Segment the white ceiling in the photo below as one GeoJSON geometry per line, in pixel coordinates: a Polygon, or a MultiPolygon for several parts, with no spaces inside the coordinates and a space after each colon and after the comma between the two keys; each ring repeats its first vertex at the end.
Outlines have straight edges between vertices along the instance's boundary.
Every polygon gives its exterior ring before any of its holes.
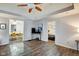
{"type": "Polygon", "coordinates": [[[50,17],[55,19],[68,16],[72,15],[79,14],[79,10],[73,9],[75,10],[72,10],[64,12],[58,14],[52,15],[50,17]]]}
{"type": "Polygon", "coordinates": [[[74,4],[74,9],[60,13],[53,15],[50,16],[50,18],[57,19],[64,17],[75,15],[79,14],[79,4],[77,3],[74,4]]]}
{"type": "MultiPolygon", "coordinates": [[[[17,4],[11,3],[7,4],[9,3],[3,3],[5,4],[1,3],[0,4],[0,10],[6,11],[20,15],[22,15],[18,17],[18,18],[22,16],[23,17],[27,19],[34,20],[42,19],[42,18],[46,17],[56,11],[60,10],[69,6],[73,4],[67,3],[47,3],[41,4],[42,12],[39,12],[34,9],[33,10],[31,14],[28,13],[28,7],[20,8],[22,7],[17,7],[17,4]]],[[[16,18],[14,14],[13,16],[11,15],[10,17],[10,13],[7,17],[7,15],[2,15],[0,14],[1,17],[5,17],[9,18],[13,17],[11,18],[16,18]]],[[[1,13],[3,13],[2,11],[1,13]]]]}
{"type": "Polygon", "coordinates": [[[0,18],[7,19],[14,19],[21,20],[25,18],[19,16],[8,14],[4,13],[0,13],[0,18]]]}

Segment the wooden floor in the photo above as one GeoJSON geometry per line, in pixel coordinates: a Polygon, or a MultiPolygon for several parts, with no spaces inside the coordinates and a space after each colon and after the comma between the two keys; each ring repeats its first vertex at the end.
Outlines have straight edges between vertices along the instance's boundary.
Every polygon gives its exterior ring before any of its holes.
{"type": "Polygon", "coordinates": [[[54,41],[49,40],[48,42],[41,41],[37,40],[31,40],[33,41],[21,42],[11,43],[8,45],[4,46],[0,46],[0,56],[79,56],[79,53],[78,53],[74,50],[62,47],[55,45],[54,41]]]}

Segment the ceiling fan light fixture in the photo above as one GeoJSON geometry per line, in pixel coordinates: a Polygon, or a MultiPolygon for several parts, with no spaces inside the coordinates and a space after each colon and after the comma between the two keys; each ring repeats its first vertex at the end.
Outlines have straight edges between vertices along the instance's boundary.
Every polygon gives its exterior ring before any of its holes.
{"type": "Polygon", "coordinates": [[[29,7],[29,8],[28,12],[31,13],[33,8],[34,8],[38,11],[42,11],[41,7],[40,6],[41,3],[30,3],[28,4],[19,4],[16,6],[23,7],[29,7]]]}

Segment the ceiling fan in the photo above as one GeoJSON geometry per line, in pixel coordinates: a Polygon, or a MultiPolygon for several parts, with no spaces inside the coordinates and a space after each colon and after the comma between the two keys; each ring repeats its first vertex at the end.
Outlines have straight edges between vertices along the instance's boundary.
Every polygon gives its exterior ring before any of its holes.
{"type": "Polygon", "coordinates": [[[42,11],[42,8],[38,6],[42,3],[32,3],[30,4],[19,4],[16,6],[23,7],[28,6],[29,8],[28,12],[31,13],[34,7],[37,11],[42,11]],[[32,7],[31,7],[28,5],[32,5],[32,7]]]}

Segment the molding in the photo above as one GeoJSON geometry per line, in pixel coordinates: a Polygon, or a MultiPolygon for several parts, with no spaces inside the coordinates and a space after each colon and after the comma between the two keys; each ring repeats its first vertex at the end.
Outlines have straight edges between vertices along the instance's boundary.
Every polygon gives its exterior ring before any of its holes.
{"type": "Polygon", "coordinates": [[[76,48],[73,48],[69,46],[67,46],[63,44],[55,43],[55,45],[56,45],[67,48],[77,50],[76,48]]]}
{"type": "Polygon", "coordinates": [[[71,6],[64,8],[60,10],[56,11],[53,13],[51,14],[56,14],[61,13],[67,11],[74,9],[74,5],[72,4],[71,6]]]}
{"type": "Polygon", "coordinates": [[[11,14],[9,15],[21,16],[22,18],[22,15],[15,13],[7,11],[1,10],[0,9],[0,13],[11,14]]]}

